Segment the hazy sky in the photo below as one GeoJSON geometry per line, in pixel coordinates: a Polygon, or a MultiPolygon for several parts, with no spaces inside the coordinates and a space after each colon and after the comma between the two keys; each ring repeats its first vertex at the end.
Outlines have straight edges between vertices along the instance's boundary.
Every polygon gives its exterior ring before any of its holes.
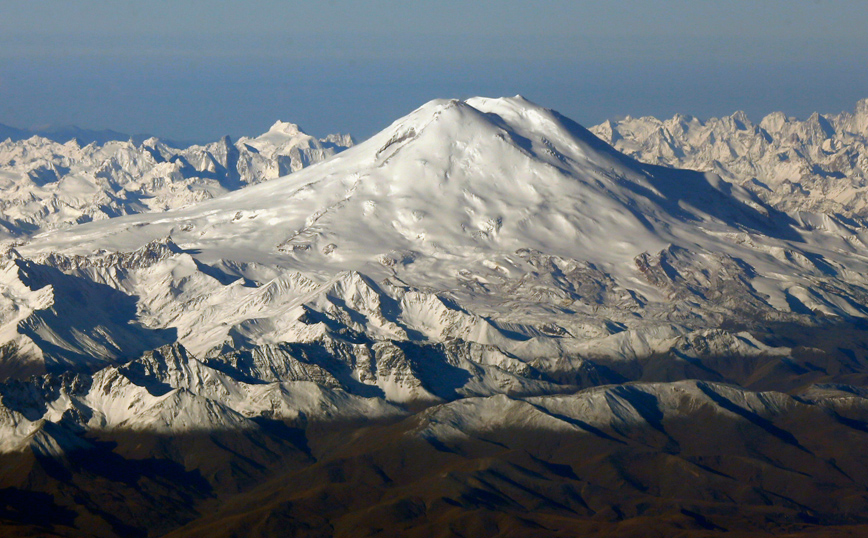
{"type": "Polygon", "coordinates": [[[135,133],[146,132],[177,139],[210,140],[222,135],[259,134],[277,119],[296,122],[313,135],[343,130],[363,139],[431,98],[520,94],[588,125],[622,114],[667,116],[680,112],[705,117],[745,110],[754,120],[776,109],[792,115],[850,110],[868,91],[868,4],[864,0],[646,1],[394,1],[161,1],[0,1],[0,123],[21,127],[70,124],[135,133]]]}

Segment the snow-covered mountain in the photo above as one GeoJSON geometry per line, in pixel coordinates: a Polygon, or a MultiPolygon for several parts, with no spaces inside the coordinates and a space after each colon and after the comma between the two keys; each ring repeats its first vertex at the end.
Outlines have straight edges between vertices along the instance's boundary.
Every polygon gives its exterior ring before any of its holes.
{"type": "Polygon", "coordinates": [[[553,379],[569,378],[585,359],[642,359],[678,348],[682,339],[701,340],[704,353],[785,356],[791,347],[771,348],[741,331],[781,324],[849,323],[866,318],[865,230],[829,215],[788,216],[769,207],[748,191],[708,174],[649,167],[621,155],[569,119],[518,98],[430,102],[367,141],[322,164],[183,209],[107,220],[40,235],[6,254],[5,284],[10,299],[3,321],[8,374],[63,370],[75,365],[89,370],[136,357],[147,348],[177,341],[196,356],[209,357],[285,343],[365,344],[346,353],[347,376],[378,388],[370,393],[396,401],[509,391],[546,392],[553,379]],[[371,361],[381,343],[402,342],[433,346],[459,341],[470,346],[468,364],[439,351],[440,361],[458,367],[464,382],[444,392],[431,388],[442,382],[407,362],[406,383],[381,379],[371,361]],[[78,318],[82,307],[93,310],[86,328],[78,318]],[[115,310],[100,318],[100,296],[115,310]]]}
{"type": "Polygon", "coordinates": [[[855,111],[832,115],[815,113],[804,121],[776,112],[768,115],[757,124],[752,123],[744,112],[736,112],[731,116],[703,121],[694,117],[678,115],[666,120],[647,117],[607,121],[590,130],[622,152],[643,162],[671,167],[713,172],[752,191],[764,200],[781,210],[835,213],[850,216],[868,217],[868,98],[857,102],[855,111]]]}
{"type": "Polygon", "coordinates": [[[81,146],[76,139],[61,143],[37,136],[14,142],[11,138],[0,143],[0,231],[5,237],[18,237],[36,232],[129,214],[178,208],[235,190],[241,187],[282,176],[325,159],[353,144],[348,135],[332,135],[320,140],[304,133],[294,124],[277,121],[267,133],[254,138],[243,137],[233,144],[228,137],[207,145],[176,149],[152,137],[139,144],[129,141],[115,140],[81,146]]]}
{"type": "MultiPolygon", "coordinates": [[[[131,458],[152,457],[155,451],[188,470],[201,468],[214,488],[262,473],[289,449],[331,463],[311,466],[291,483],[306,484],[321,471],[333,485],[358,469],[346,466],[360,458],[390,485],[427,473],[408,464],[419,451],[468,458],[513,446],[543,475],[573,476],[540,451],[535,434],[569,440],[569,445],[602,451],[633,445],[661,454],[697,453],[688,474],[703,479],[754,473],[778,453],[799,476],[825,476],[859,514],[864,460],[843,455],[831,440],[793,423],[806,416],[820,430],[861,440],[864,431],[868,302],[868,232],[859,221],[831,213],[779,210],[750,190],[708,173],[644,164],[624,155],[570,119],[519,98],[440,100],[429,102],[362,143],[299,171],[179,208],[123,216],[37,234],[7,248],[0,262],[0,374],[0,449],[7,454],[33,453],[54,462],[110,441],[131,458]],[[705,420],[718,425],[732,451],[751,446],[739,463],[721,459],[717,445],[696,439],[684,423],[705,420]],[[327,432],[362,420],[350,443],[327,432]],[[401,463],[370,463],[382,448],[401,463]],[[207,462],[192,454],[220,454],[207,462]]],[[[291,158],[301,135],[293,126],[277,125],[265,136],[209,149],[216,163],[241,146],[275,166],[276,175],[294,170],[291,158]]],[[[749,502],[784,508],[769,521],[784,521],[794,510],[777,485],[761,484],[749,502]]],[[[579,497],[610,498],[602,490],[629,479],[593,476],[579,497]]],[[[226,525],[205,521],[192,537],[241,524],[230,510],[226,525]]],[[[832,506],[803,499],[800,509],[831,518],[832,506]]],[[[708,498],[676,487],[678,499],[692,499],[691,514],[708,498]]],[[[649,487],[636,485],[635,517],[648,503],[649,487]]],[[[496,475],[520,483],[533,473],[508,468],[496,475]]],[[[717,500],[744,496],[729,482],[717,500]]],[[[300,168],[321,154],[298,152],[300,168]]],[[[292,516],[306,522],[321,510],[313,508],[292,516]]],[[[325,485],[308,502],[315,507],[329,490],[325,485]]],[[[547,492],[563,506],[583,503],[547,492]]],[[[333,493],[345,508],[354,492],[333,493]]],[[[142,529],[152,525],[145,510],[137,516],[142,529]]],[[[179,483],[172,492],[199,498],[179,483]]],[[[625,468],[621,461],[608,461],[614,474],[625,468]]],[[[253,500],[253,512],[272,501],[253,500]]]]}

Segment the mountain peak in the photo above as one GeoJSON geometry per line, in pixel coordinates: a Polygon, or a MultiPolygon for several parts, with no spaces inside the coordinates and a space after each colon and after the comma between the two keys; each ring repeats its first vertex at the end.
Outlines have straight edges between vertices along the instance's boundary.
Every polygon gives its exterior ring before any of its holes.
{"type": "Polygon", "coordinates": [[[532,248],[565,257],[610,264],[629,270],[633,257],[645,250],[675,241],[666,230],[684,228],[683,222],[712,219],[739,224],[745,193],[701,174],[654,171],[653,175],[640,164],[620,154],[572,120],[520,97],[493,98],[477,97],[465,100],[443,99],[431,100],[353,149],[317,166],[240,191],[184,211],[136,217],[135,233],[105,234],[109,225],[94,224],[87,243],[100,249],[105,240],[125,242],[127,251],[137,248],[140,239],[170,236],[183,248],[197,250],[206,259],[249,259],[263,263],[292,261],[298,268],[327,266],[329,271],[355,270],[384,277],[396,270],[419,272],[421,280],[451,278],[451,273],[435,268],[443,256],[473,264],[478,257],[512,253],[521,248],[532,248]],[[687,198],[700,212],[678,204],[687,198]],[[389,253],[400,253],[401,263],[383,263],[396,257],[389,253]]]}
{"type": "Polygon", "coordinates": [[[297,135],[303,132],[298,125],[290,122],[286,122],[278,120],[270,127],[268,133],[278,133],[288,135],[297,135]]]}
{"type": "Polygon", "coordinates": [[[736,125],[739,130],[743,130],[748,128],[752,125],[746,113],[742,110],[738,110],[729,117],[734,121],[736,125]]]}
{"type": "Polygon", "coordinates": [[[780,131],[784,125],[789,121],[785,113],[779,111],[778,111],[767,114],[760,122],[760,126],[767,131],[776,133],[780,131]]]}

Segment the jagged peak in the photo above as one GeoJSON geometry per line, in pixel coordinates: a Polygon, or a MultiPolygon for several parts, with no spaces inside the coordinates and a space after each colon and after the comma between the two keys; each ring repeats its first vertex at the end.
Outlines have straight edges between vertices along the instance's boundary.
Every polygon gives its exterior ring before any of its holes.
{"type": "Polygon", "coordinates": [[[12,244],[2,245],[2,252],[0,252],[0,257],[3,261],[16,260],[21,260],[25,258],[17,251],[16,246],[19,246],[19,243],[15,242],[10,243],[12,244]]]}
{"type": "Polygon", "coordinates": [[[348,147],[355,145],[356,141],[350,134],[340,133],[332,133],[320,139],[320,142],[332,144],[339,146],[348,147]]]}
{"type": "Polygon", "coordinates": [[[149,147],[153,148],[160,145],[164,145],[162,141],[158,137],[152,136],[142,141],[141,145],[144,147],[149,147]]]}
{"type": "Polygon", "coordinates": [[[148,364],[159,365],[173,369],[177,369],[192,358],[194,358],[180,342],[174,342],[146,352],[138,359],[132,362],[140,362],[148,364]]]}
{"type": "Polygon", "coordinates": [[[728,117],[736,123],[738,129],[749,129],[752,125],[752,124],[746,113],[742,110],[738,110],[728,117]]]}
{"type": "Polygon", "coordinates": [[[377,287],[373,280],[358,271],[351,270],[349,271],[342,271],[339,273],[326,284],[322,287],[328,292],[339,291],[345,291],[351,288],[358,290],[359,289],[376,293],[377,287]]]}
{"type": "MultiPolygon", "coordinates": [[[[133,382],[137,384],[151,385],[155,383],[164,383],[179,375],[185,377],[189,374],[191,367],[196,359],[180,342],[174,342],[146,352],[139,357],[121,366],[118,371],[133,382]]],[[[153,387],[158,392],[166,392],[157,387],[153,387]]]]}
{"type": "MultiPolygon", "coordinates": [[[[63,145],[55,141],[43,136],[35,134],[24,140],[24,142],[31,146],[43,147],[46,146],[57,146],[59,147],[63,145]]],[[[97,145],[93,142],[87,145],[83,148],[97,147],[97,145]]],[[[77,145],[80,147],[82,146],[76,140],[77,145]]]]}
{"type": "Polygon", "coordinates": [[[789,119],[785,113],[781,111],[776,111],[768,114],[761,120],[760,125],[762,128],[768,131],[775,132],[779,131],[781,127],[789,121],[789,119]]]}
{"type": "Polygon", "coordinates": [[[68,271],[73,269],[91,266],[132,268],[143,269],[184,252],[173,240],[169,235],[149,242],[135,250],[124,252],[111,252],[102,250],[90,255],[74,255],[68,256],[57,252],[53,252],[35,257],[34,261],[54,267],[62,271],[68,271]]]}

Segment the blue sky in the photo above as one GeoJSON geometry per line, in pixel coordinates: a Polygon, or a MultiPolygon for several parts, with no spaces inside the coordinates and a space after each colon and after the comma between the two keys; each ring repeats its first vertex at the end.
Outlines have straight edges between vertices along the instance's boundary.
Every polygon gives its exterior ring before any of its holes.
{"type": "Polygon", "coordinates": [[[521,94],[589,125],[624,114],[668,116],[680,112],[705,117],[745,110],[754,120],[776,109],[795,116],[852,109],[856,100],[868,96],[868,9],[864,0],[661,1],[443,1],[300,2],[267,0],[227,1],[0,1],[0,123],[23,127],[70,124],[191,140],[262,133],[276,118],[295,122],[314,135],[343,130],[364,138],[431,98],[521,94]]]}

